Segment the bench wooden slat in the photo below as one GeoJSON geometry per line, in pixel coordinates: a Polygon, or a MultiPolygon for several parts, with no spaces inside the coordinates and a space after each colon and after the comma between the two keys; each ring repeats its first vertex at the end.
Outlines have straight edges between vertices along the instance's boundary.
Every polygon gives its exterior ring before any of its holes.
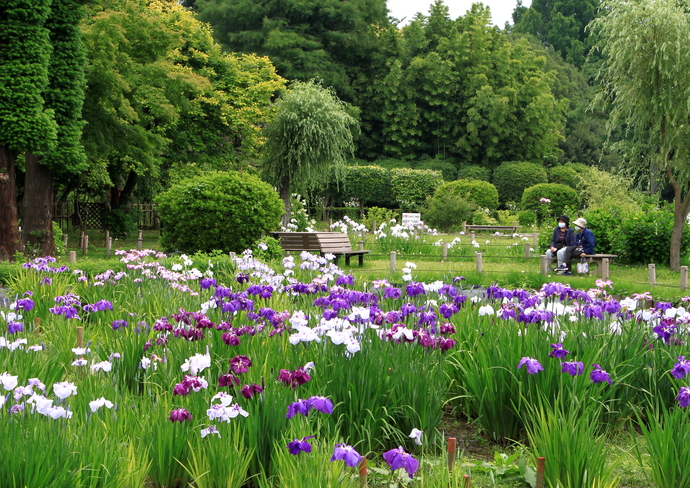
{"type": "Polygon", "coordinates": [[[271,236],[279,240],[281,247],[286,251],[314,251],[323,254],[329,253],[336,256],[336,264],[340,255],[345,256],[346,264],[350,265],[350,256],[354,255],[358,256],[360,268],[363,264],[363,255],[372,252],[368,250],[353,250],[349,238],[346,234],[335,232],[272,232],[271,236]]]}

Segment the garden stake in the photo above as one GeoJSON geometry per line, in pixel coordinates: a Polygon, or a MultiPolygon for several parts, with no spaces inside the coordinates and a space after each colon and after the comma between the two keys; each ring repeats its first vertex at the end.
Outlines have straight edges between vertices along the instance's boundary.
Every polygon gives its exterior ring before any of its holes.
{"type": "Polygon", "coordinates": [[[143,244],[143,231],[139,229],[138,233],[137,246],[137,250],[142,250],[143,244]]]}
{"type": "Polygon", "coordinates": [[[69,256],[69,263],[72,264],[76,263],[76,251],[70,251],[69,256]]]}
{"type": "Polygon", "coordinates": [[[88,251],[89,241],[89,237],[88,235],[84,235],[83,244],[83,254],[86,255],[88,251]]]}
{"type": "Polygon", "coordinates": [[[452,437],[448,439],[447,459],[449,472],[452,472],[455,458],[456,446],[456,438],[452,437]]]}
{"type": "Polygon", "coordinates": [[[545,457],[537,457],[537,471],[536,488],[544,488],[544,481],[545,461],[545,457]]]}
{"type": "Polygon", "coordinates": [[[395,251],[391,251],[390,256],[390,269],[391,273],[395,273],[396,263],[396,253],[395,251]]]}
{"type": "Polygon", "coordinates": [[[525,242],[525,249],[524,254],[526,259],[530,259],[531,247],[529,243],[530,242],[525,242]]]}
{"type": "Polygon", "coordinates": [[[362,458],[361,463],[360,461],[359,469],[360,485],[363,486],[367,486],[367,462],[366,458],[362,458]]]}
{"type": "Polygon", "coordinates": [[[471,488],[472,485],[470,476],[466,474],[462,477],[464,477],[464,488],[471,488]]]}
{"type": "Polygon", "coordinates": [[[105,232],[104,243],[104,245],[108,246],[107,245],[107,244],[109,236],[109,232],[107,229],[105,232]]]}
{"type": "Polygon", "coordinates": [[[680,289],[683,290],[687,289],[688,283],[688,266],[681,266],[680,271],[680,289]]]}
{"type": "Polygon", "coordinates": [[[482,273],[482,253],[476,253],[476,269],[477,273],[482,273]]]}
{"type": "Polygon", "coordinates": [[[34,333],[36,336],[40,335],[40,319],[39,317],[35,317],[34,322],[35,320],[35,324],[34,333]]]}
{"type": "Polygon", "coordinates": [[[77,326],[76,330],[77,336],[77,347],[79,348],[83,348],[83,346],[84,328],[81,326],[77,326]]]}
{"type": "Polygon", "coordinates": [[[649,283],[652,287],[656,285],[656,273],[655,264],[649,264],[648,267],[649,283]]]}
{"type": "Polygon", "coordinates": [[[66,250],[68,243],[68,238],[69,238],[68,234],[64,234],[63,237],[63,243],[66,250]]]}

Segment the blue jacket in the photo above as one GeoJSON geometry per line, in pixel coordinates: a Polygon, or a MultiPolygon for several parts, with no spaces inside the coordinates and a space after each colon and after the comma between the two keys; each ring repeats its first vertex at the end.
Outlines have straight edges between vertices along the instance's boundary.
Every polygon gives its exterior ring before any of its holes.
{"type": "Polygon", "coordinates": [[[585,254],[595,254],[595,237],[593,233],[588,229],[586,228],[581,232],[576,233],[575,238],[575,246],[582,246],[584,250],[585,254]]]}
{"type": "MultiPolygon", "coordinates": [[[[564,246],[571,246],[575,245],[575,237],[574,230],[568,226],[566,229],[564,246]]],[[[560,232],[560,228],[556,227],[553,232],[551,243],[550,242],[550,247],[556,247],[557,241],[559,237],[560,232]]]]}

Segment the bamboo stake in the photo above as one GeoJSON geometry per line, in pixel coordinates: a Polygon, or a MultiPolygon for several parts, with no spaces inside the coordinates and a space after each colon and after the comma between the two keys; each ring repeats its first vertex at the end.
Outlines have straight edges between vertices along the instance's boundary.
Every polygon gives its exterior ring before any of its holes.
{"type": "Polygon", "coordinates": [[[366,458],[362,458],[361,463],[360,461],[359,469],[360,485],[366,487],[367,485],[367,478],[368,474],[367,467],[367,462],[366,458]]]}
{"type": "Polygon", "coordinates": [[[538,457],[537,462],[537,475],[536,488],[544,488],[544,483],[545,461],[545,457],[538,457]]]}
{"type": "Polygon", "coordinates": [[[452,437],[448,438],[447,459],[449,472],[452,472],[454,464],[456,452],[456,438],[452,437]]]}

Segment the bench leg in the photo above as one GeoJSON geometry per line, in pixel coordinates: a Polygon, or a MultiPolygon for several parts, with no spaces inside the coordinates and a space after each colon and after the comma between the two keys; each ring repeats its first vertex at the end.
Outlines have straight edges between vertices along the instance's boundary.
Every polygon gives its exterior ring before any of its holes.
{"type": "Polygon", "coordinates": [[[340,257],[340,255],[335,255],[334,262],[335,265],[338,266],[338,262],[340,257]]]}
{"type": "Polygon", "coordinates": [[[346,266],[350,266],[350,257],[352,257],[348,254],[345,255],[346,266]]]}
{"type": "Polygon", "coordinates": [[[362,254],[361,253],[358,257],[358,259],[359,267],[363,267],[363,261],[364,255],[362,254]]]}

